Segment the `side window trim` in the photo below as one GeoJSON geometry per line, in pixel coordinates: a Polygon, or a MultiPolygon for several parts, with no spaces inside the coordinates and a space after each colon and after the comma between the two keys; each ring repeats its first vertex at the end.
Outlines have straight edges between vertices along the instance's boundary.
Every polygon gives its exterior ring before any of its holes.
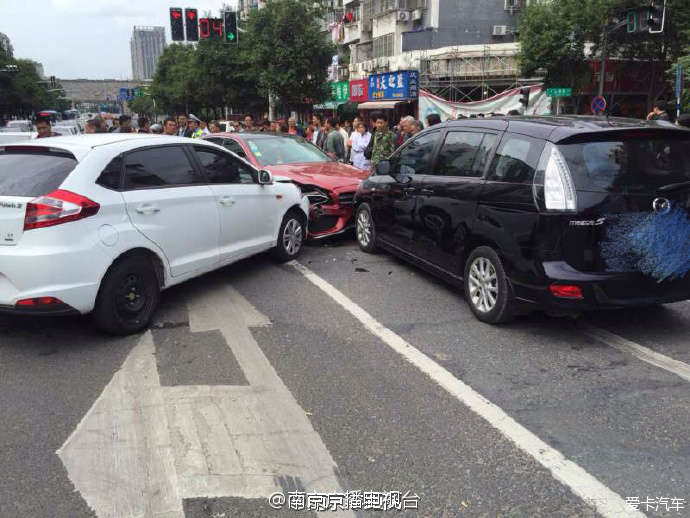
{"type": "MultiPolygon", "coordinates": [[[[444,130],[439,129],[437,130],[433,130],[416,135],[411,139],[407,140],[402,146],[393,153],[390,158],[391,168],[392,171],[396,171],[397,164],[401,154],[415,141],[422,137],[432,135],[436,135],[437,137],[444,134],[444,130]]],[[[427,171],[431,170],[431,171],[435,170],[436,158],[439,147],[443,139],[439,138],[438,137],[434,147],[429,154],[429,159],[427,163],[427,171]]],[[[425,175],[428,175],[428,171],[425,175]]]]}
{"type": "Polygon", "coordinates": [[[125,172],[125,152],[122,152],[113,157],[99,175],[96,179],[95,183],[101,187],[109,190],[117,192],[121,192],[124,190],[125,172]],[[120,160],[120,174],[118,182],[117,187],[113,188],[107,186],[99,183],[100,178],[105,170],[112,162],[119,158],[120,160]]]}
{"type": "Polygon", "coordinates": [[[121,177],[121,192],[126,192],[144,190],[153,190],[171,188],[192,187],[204,185],[204,176],[200,176],[196,164],[193,159],[190,159],[187,148],[188,144],[184,144],[174,143],[176,144],[154,145],[142,147],[129,150],[122,153],[122,165],[123,171],[121,177]],[[126,174],[126,165],[127,157],[132,154],[153,149],[170,148],[175,147],[181,148],[194,172],[197,178],[203,181],[192,184],[169,184],[157,186],[151,186],[128,189],[125,188],[126,174]]]}

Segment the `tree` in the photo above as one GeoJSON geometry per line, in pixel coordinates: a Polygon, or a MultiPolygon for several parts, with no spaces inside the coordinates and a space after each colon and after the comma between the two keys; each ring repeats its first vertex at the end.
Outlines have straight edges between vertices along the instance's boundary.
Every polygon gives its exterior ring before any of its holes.
{"type": "Polygon", "coordinates": [[[198,82],[197,77],[199,72],[196,66],[195,57],[195,47],[183,44],[172,44],[167,47],[159,58],[156,72],[153,79],[153,83],[150,90],[160,108],[169,113],[188,112],[198,106],[198,96],[199,92],[197,88],[198,82]]]}
{"type": "Polygon", "coordinates": [[[254,11],[250,14],[248,33],[240,38],[240,45],[243,39],[248,42],[246,49],[246,64],[256,79],[261,95],[268,98],[269,94],[276,96],[284,111],[289,111],[292,107],[310,102],[324,102],[330,95],[330,87],[327,83],[327,69],[336,50],[335,46],[326,40],[317,22],[317,16],[321,8],[301,0],[268,0],[263,9],[254,11]]]}
{"type": "Polygon", "coordinates": [[[156,110],[156,106],[153,99],[150,95],[144,95],[134,98],[133,100],[128,102],[129,109],[136,113],[140,115],[149,116],[147,117],[151,118],[155,116],[156,110]]]}

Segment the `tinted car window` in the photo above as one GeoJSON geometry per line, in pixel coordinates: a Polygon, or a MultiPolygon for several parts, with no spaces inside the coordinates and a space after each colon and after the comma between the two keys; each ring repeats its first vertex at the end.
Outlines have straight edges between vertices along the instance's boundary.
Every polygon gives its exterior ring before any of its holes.
{"type": "Polygon", "coordinates": [[[20,152],[8,151],[0,154],[0,196],[18,196],[35,197],[50,193],[58,188],[78,164],[77,160],[70,155],[63,155],[22,151],[20,152]]]}
{"type": "Polygon", "coordinates": [[[482,177],[490,154],[495,144],[496,135],[468,132],[458,132],[454,131],[447,134],[438,156],[435,174],[449,176],[482,177]]]}
{"type": "Polygon", "coordinates": [[[115,158],[108,164],[99,177],[96,183],[104,187],[115,190],[119,190],[121,182],[123,160],[121,155],[115,158]]]}
{"type": "Polygon", "coordinates": [[[558,146],[567,162],[577,189],[587,191],[612,192],[616,191],[637,192],[654,191],[666,185],[690,181],[690,138],[669,138],[662,136],[641,135],[641,137],[562,145],[558,146]]]}
{"type": "Polygon", "coordinates": [[[246,153],[240,144],[236,140],[232,139],[225,139],[222,145],[227,149],[235,153],[239,153],[246,156],[246,153]]]}
{"type": "Polygon", "coordinates": [[[544,142],[538,139],[516,134],[505,134],[503,139],[491,165],[489,180],[513,183],[532,183],[541,152],[544,146],[544,142]]]}
{"type": "Polygon", "coordinates": [[[251,171],[248,167],[228,154],[207,149],[195,148],[197,154],[204,168],[209,179],[213,183],[254,183],[251,171]]]}
{"type": "Polygon", "coordinates": [[[202,182],[196,175],[189,161],[182,148],[177,146],[166,146],[164,147],[152,148],[128,153],[125,158],[125,167],[126,171],[125,182],[125,189],[136,189],[169,186],[179,186],[195,184],[202,182]]]}
{"type": "Polygon", "coordinates": [[[416,138],[401,150],[396,160],[395,170],[397,174],[405,174],[409,175],[416,174],[430,174],[431,172],[427,170],[431,154],[436,146],[440,133],[437,131],[429,133],[426,133],[416,138]]]}

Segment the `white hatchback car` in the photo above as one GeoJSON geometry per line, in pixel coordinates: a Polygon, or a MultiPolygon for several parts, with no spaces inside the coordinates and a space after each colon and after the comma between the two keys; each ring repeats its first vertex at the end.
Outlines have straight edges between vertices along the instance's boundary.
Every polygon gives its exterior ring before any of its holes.
{"type": "Polygon", "coordinates": [[[299,255],[306,232],[309,205],[295,184],[274,180],[268,171],[258,170],[230,152],[211,143],[186,138],[130,134],[109,134],[51,138],[0,146],[0,311],[36,315],[84,314],[92,312],[98,326],[111,334],[131,334],[147,328],[154,314],[161,290],[269,249],[278,260],[291,260],[299,255]]]}

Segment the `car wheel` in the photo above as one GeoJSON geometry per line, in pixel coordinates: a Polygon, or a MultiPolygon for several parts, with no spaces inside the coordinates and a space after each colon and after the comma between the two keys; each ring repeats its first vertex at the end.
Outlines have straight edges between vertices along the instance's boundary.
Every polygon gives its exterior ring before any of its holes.
{"type": "Polygon", "coordinates": [[[280,262],[286,262],[297,258],[301,253],[305,237],[305,230],[304,219],[300,214],[291,209],[284,217],[279,232],[277,246],[272,249],[272,254],[275,259],[280,262]]]}
{"type": "Polygon", "coordinates": [[[364,203],[358,207],[356,215],[356,232],[358,244],[361,250],[367,253],[373,253],[377,251],[376,238],[376,230],[374,225],[370,207],[368,204],[364,203]]]}
{"type": "Polygon", "coordinates": [[[130,256],[119,260],[111,266],[101,284],[93,316],[98,327],[107,333],[117,335],[127,335],[139,332],[148,327],[157,308],[160,295],[160,289],[158,279],[152,264],[147,258],[130,256]]]}
{"type": "Polygon", "coordinates": [[[511,287],[507,279],[501,260],[493,249],[483,246],[474,250],[470,255],[465,265],[464,286],[465,296],[472,311],[478,320],[491,324],[497,324],[509,321],[514,315],[514,298],[511,287]]]}

